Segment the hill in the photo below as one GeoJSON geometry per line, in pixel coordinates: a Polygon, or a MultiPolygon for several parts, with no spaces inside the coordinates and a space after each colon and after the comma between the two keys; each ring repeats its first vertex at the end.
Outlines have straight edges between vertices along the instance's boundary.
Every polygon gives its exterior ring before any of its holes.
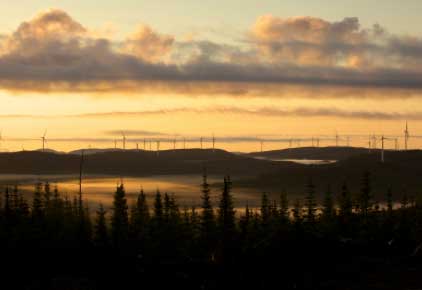
{"type": "MultiPolygon", "coordinates": [[[[223,150],[199,149],[181,150],[166,150],[158,152],[139,150],[127,150],[99,152],[92,154],[85,155],[83,169],[84,173],[135,176],[140,176],[162,174],[200,174],[206,164],[209,174],[255,175],[274,170],[280,163],[254,159],[249,157],[236,155],[223,150]]],[[[0,174],[74,174],[79,173],[80,155],[74,154],[58,154],[47,152],[27,151],[8,153],[0,153],[0,174]]]]}
{"type": "Polygon", "coordinates": [[[352,192],[357,193],[360,189],[361,179],[364,172],[369,171],[372,177],[372,187],[376,198],[382,200],[389,187],[392,188],[396,199],[400,199],[402,194],[406,191],[409,196],[415,196],[422,192],[422,150],[413,150],[411,151],[385,151],[385,162],[381,164],[379,152],[368,153],[364,154],[358,154],[335,163],[320,165],[305,165],[297,164],[288,167],[282,166],[270,173],[262,174],[255,178],[240,181],[240,186],[254,187],[278,193],[283,190],[293,194],[303,194],[305,191],[305,187],[310,178],[313,180],[320,196],[325,190],[329,184],[335,192],[339,192],[343,182],[347,183],[352,192]]]}
{"type": "MultiPolygon", "coordinates": [[[[351,157],[369,153],[368,148],[356,147],[300,147],[298,148],[293,148],[277,150],[266,151],[260,152],[254,152],[246,154],[246,156],[258,158],[263,158],[272,160],[289,159],[299,159],[322,160],[343,160],[351,157]]],[[[371,152],[378,152],[380,149],[372,149],[371,152]]]]}

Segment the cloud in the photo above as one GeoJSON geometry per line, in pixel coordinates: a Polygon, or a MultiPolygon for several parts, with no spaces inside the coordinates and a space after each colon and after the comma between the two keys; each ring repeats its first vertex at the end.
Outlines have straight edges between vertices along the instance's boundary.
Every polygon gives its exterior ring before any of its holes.
{"type": "Polygon", "coordinates": [[[124,51],[129,53],[145,61],[156,62],[164,59],[162,58],[169,53],[175,40],[173,36],[159,34],[146,25],[140,25],[137,31],[133,34],[127,38],[124,44],[124,51]]]}
{"type": "MultiPolygon", "coordinates": [[[[20,114],[0,115],[0,119],[21,119],[25,118],[44,119],[67,118],[139,118],[147,116],[156,115],[184,113],[190,113],[205,114],[203,113],[253,115],[263,117],[310,117],[331,117],[345,119],[382,120],[411,120],[422,121],[422,111],[402,112],[388,112],[369,110],[346,110],[333,107],[323,107],[317,108],[303,107],[299,107],[287,109],[272,107],[262,107],[250,109],[238,106],[223,106],[221,107],[211,106],[199,108],[185,107],[181,107],[169,109],[157,109],[141,111],[131,111],[127,112],[123,111],[78,114],[70,115],[38,115],[20,114]]],[[[174,136],[174,134],[153,131],[141,130],[109,130],[104,133],[108,135],[121,136],[123,131],[126,136],[174,136]]]]}
{"type": "Polygon", "coordinates": [[[354,97],[382,95],[395,97],[405,95],[422,96],[422,40],[417,37],[391,35],[378,24],[368,29],[361,28],[357,18],[347,18],[336,22],[310,17],[282,18],[267,15],[258,18],[243,44],[233,45],[214,43],[210,41],[191,41],[177,42],[173,36],[158,33],[145,24],[121,43],[88,33],[88,29],[61,10],[48,10],[21,24],[15,32],[0,39],[0,89],[21,92],[33,91],[40,92],[64,92],[113,93],[120,92],[138,94],[168,93],[193,95],[216,94],[229,94],[241,96],[287,96],[298,91],[294,96],[309,95],[316,97],[334,96],[339,97],[347,96],[349,91],[354,97]]]}
{"type": "MultiPolygon", "coordinates": [[[[169,136],[169,134],[160,132],[153,131],[139,130],[108,130],[110,131],[106,131],[103,133],[107,135],[118,136],[122,136],[123,133],[126,136],[169,136]]],[[[113,116],[116,116],[116,114],[113,114],[113,116]]]]}

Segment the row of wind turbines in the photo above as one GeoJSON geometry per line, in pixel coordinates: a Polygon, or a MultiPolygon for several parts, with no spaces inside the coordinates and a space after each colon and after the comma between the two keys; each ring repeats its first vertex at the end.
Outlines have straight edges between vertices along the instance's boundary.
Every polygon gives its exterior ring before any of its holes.
{"type": "MultiPolygon", "coordinates": [[[[383,135],[379,136],[373,134],[368,136],[368,148],[370,152],[374,149],[378,149],[378,142],[381,141],[381,161],[384,162],[385,147],[386,141],[393,141],[395,150],[399,150],[399,138],[395,137],[387,137],[383,135]]],[[[142,143],[143,145],[143,150],[155,151],[159,154],[162,140],[156,140],[144,138],[142,143]]],[[[207,139],[203,137],[198,138],[200,149],[204,149],[205,143],[211,141],[213,150],[216,150],[216,136],[213,134],[211,139],[207,139]]],[[[167,143],[173,143],[173,149],[177,149],[177,142],[181,140],[183,149],[187,149],[187,141],[192,142],[192,139],[180,138],[175,137],[174,139],[168,139],[167,143]]],[[[345,141],[345,146],[349,147],[351,140],[350,135],[342,139],[336,131],[334,138],[335,146],[339,147],[341,142],[345,141]]],[[[122,148],[118,148],[119,139],[114,139],[114,148],[126,150],[128,140],[123,130],[121,133],[121,140],[122,148]]],[[[406,122],[404,132],[404,150],[408,150],[410,134],[407,120],[406,122]]],[[[301,143],[302,139],[289,138],[288,141],[288,148],[294,148],[296,143],[297,147],[301,147],[301,143]]],[[[313,137],[309,139],[311,147],[320,147],[321,137],[313,137]]],[[[47,130],[45,130],[43,135],[39,138],[41,139],[42,151],[45,153],[47,141],[47,130]]],[[[260,145],[260,151],[263,152],[265,140],[257,138],[260,145]]],[[[135,149],[140,150],[139,144],[137,141],[135,149]]],[[[2,134],[0,130],[0,143],[3,141],[2,134]]]]}

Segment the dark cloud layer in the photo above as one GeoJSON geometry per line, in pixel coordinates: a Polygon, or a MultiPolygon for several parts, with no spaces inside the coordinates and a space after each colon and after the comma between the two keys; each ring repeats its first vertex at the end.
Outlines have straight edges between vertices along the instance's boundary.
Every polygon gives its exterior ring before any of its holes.
{"type": "MultiPolygon", "coordinates": [[[[413,120],[417,121],[422,120],[422,111],[402,112],[388,112],[368,110],[367,111],[359,110],[347,110],[330,107],[322,108],[316,108],[300,107],[287,109],[264,107],[253,109],[249,109],[233,106],[227,107],[208,107],[200,109],[190,108],[178,108],[163,110],[162,109],[141,111],[123,112],[115,112],[88,113],[71,115],[36,115],[20,114],[0,115],[0,119],[18,119],[29,118],[42,119],[67,118],[136,118],[154,115],[185,113],[193,113],[202,114],[206,113],[252,115],[263,117],[330,117],[348,119],[377,120],[413,120]]],[[[123,132],[126,136],[162,136],[164,135],[171,136],[175,135],[160,132],[143,130],[110,130],[105,132],[108,135],[121,136],[123,132]]]]}
{"type": "Polygon", "coordinates": [[[61,10],[49,10],[20,25],[13,34],[0,38],[0,87],[7,90],[24,91],[109,92],[124,91],[143,92],[149,89],[158,92],[173,91],[177,93],[206,93],[247,94],[257,86],[261,94],[277,94],[270,90],[278,86],[293,85],[308,88],[319,86],[330,87],[412,90],[418,94],[422,86],[422,39],[417,37],[392,35],[378,25],[365,29],[361,28],[357,18],[346,18],[337,22],[329,22],[322,19],[310,17],[289,18],[285,19],[272,16],[261,16],[253,26],[244,44],[237,46],[219,44],[206,41],[176,42],[174,37],[156,32],[147,26],[142,26],[133,34],[127,37],[123,44],[118,45],[111,40],[93,36],[88,29],[61,10]],[[242,90],[242,84],[247,84],[247,88],[242,90]],[[270,86],[266,89],[262,84],[270,86]]]}

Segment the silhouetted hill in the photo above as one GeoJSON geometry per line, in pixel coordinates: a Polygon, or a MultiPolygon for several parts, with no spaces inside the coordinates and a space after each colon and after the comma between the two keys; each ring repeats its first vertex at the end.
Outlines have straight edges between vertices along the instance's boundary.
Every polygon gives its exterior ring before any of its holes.
{"type": "MultiPolygon", "coordinates": [[[[356,147],[301,147],[299,148],[293,148],[260,152],[254,152],[246,154],[247,156],[264,158],[269,159],[275,160],[282,159],[300,159],[323,160],[343,160],[347,158],[364,154],[368,154],[369,151],[368,148],[356,147]]],[[[374,152],[380,150],[371,150],[374,152]]]]}
{"type": "Polygon", "coordinates": [[[385,151],[385,163],[380,163],[380,152],[376,152],[357,155],[335,163],[320,165],[305,165],[297,164],[288,167],[281,166],[273,172],[268,174],[263,174],[256,178],[241,182],[242,186],[251,186],[272,192],[279,192],[283,190],[293,194],[303,194],[305,190],[305,186],[308,180],[312,178],[317,187],[318,193],[322,194],[329,184],[335,192],[339,192],[341,185],[346,181],[350,189],[355,193],[359,191],[363,172],[367,170],[371,172],[372,178],[372,186],[374,191],[375,197],[380,198],[384,196],[389,186],[391,186],[395,195],[396,199],[400,198],[402,193],[406,191],[410,197],[422,193],[422,150],[413,150],[411,151],[385,151]]]}
{"type": "MultiPolygon", "coordinates": [[[[152,151],[134,150],[98,152],[95,154],[89,154],[84,157],[84,173],[95,174],[103,174],[136,176],[160,174],[196,174],[201,173],[205,164],[210,174],[254,175],[264,172],[268,172],[275,169],[279,163],[255,159],[243,156],[236,155],[222,150],[193,149],[185,150],[165,150],[158,153],[152,151]]],[[[31,151],[21,151],[23,152],[5,153],[0,153],[0,173],[19,174],[70,174],[79,172],[80,156],[75,154],[57,154],[45,152],[31,151]]]]}

